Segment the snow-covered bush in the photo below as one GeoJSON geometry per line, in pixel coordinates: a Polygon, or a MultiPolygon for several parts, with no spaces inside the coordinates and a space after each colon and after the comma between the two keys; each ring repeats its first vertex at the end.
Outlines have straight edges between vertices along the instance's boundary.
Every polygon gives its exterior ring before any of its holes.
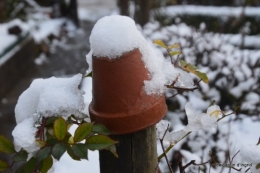
{"type": "MultiPolygon", "coordinates": [[[[194,107],[200,111],[204,112],[213,100],[223,109],[228,110],[236,109],[236,115],[233,115],[225,120],[221,121],[216,129],[202,130],[191,134],[172,149],[168,156],[174,167],[180,161],[175,157],[182,155],[182,160],[188,164],[195,155],[198,162],[203,162],[209,158],[208,152],[212,150],[214,155],[220,163],[226,163],[227,153],[234,154],[244,146],[255,142],[260,134],[250,127],[258,128],[259,124],[259,116],[260,111],[259,106],[259,82],[260,78],[259,74],[259,61],[260,57],[259,50],[242,50],[238,47],[242,41],[242,37],[238,35],[219,34],[207,32],[207,27],[205,23],[201,23],[201,27],[197,29],[188,26],[179,20],[177,24],[163,27],[157,22],[149,23],[141,29],[147,39],[151,41],[159,39],[170,44],[179,43],[181,48],[182,54],[178,57],[198,66],[201,71],[206,72],[209,79],[209,85],[206,85],[202,82],[199,83],[199,89],[192,92],[183,92],[179,94],[174,90],[167,90],[166,95],[170,99],[167,99],[169,111],[166,117],[171,123],[172,134],[184,128],[188,124],[188,120],[183,111],[187,102],[191,102],[194,107]],[[241,142],[241,136],[248,142],[241,142]],[[174,98],[170,96],[177,94],[174,98]],[[242,105],[237,109],[237,105],[242,105]]],[[[256,41],[257,37],[255,38],[246,36],[245,47],[249,46],[256,41]]],[[[222,172],[225,167],[211,167],[211,171],[222,172]]],[[[244,161],[240,160],[240,153],[235,159],[236,164],[244,161]]],[[[167,57],[169,53],[164,48],[160,48],[167,57]]],[[[166,166],[164,161],[162,164],[163,170],[167,170],[166,166]]],[[[194,171],[198,171],[198,166],[193,167],[197,167],[194,171]]],[[[209,170],[210,163],[207,168],[209,170]]]]}
{"type": "MultiPolygon", "coordinates": [[[[110,150],[116,157],[115,145],[117,142],[107,136],[110,132],[102,125],[89,122],[83,97],[84,92],[77,89],[83,76],[79,74],[69,78],[60,78],[38,79],[34,80],[30,87],[21,95],[16,106],[15,112],[17,124],[13,132],[14,140],[14,144],[1,135],[0,138],[0,151],[6,153],[14,154],[13,162],[28,161],[18,169],[22,172],[46,172],[52,167],[54,158],[59,160],[66,151],[73,160],[88,159],[87,151],[105,149],[110,150]],[[68,131],[69,127],[73,125],[78,125],[73,135],[68,131]]],[[[196,91],[201,84],[201,92],[210,92],[208,87],[201,82],[208,83],[209,79],[210,71],[214,70],[215,64],[221,63],[220,60],[225,61],[223,57],[217,60],[211,59],[216,63],[211,65],[206,56],[201,59],[194,57],[190,59],[179,60],[181,52],[185,55],[197,52],[185,44],[189,44],[184,39],[192,39],[196,36],[200,37],[199,33],[192,34],[187,27],[179,33],[172,36],[173,41],[168,39],[169,45],[165,44],[158,36],[169,31],[173,32],[179,29],[176,25],[151,34],[155,44],[159,45],[170,58],[166,58],[151,45],[145,39],[137,29],[133,20],[127,17],[119,16],[109,16],[99,20],[95,26],[90,37],[91,48],[90,52],[87,56],[87,61],[91,67],[91,56],[106,56],[109,58],[118,58],[125,52],[129,52],[137,48],[139,49],[142,55],[142,59],[149,72],[151,79],[144,81],[144,91],[148,94],[162,95],[166,91],[169,98],[181,95],[183,92],[196,91]],[[198,61],[205,62],[206,66],[197,67],[193,65],[198,61]],[[176,37],[180,39],[177,45],[175,41],[176,37]],[[177,35],[182,34],[183,38],[177,35]],[[195,83],[192,78],[196,78],[195,83]]],[[[191,104],[197,105],[196,100],[188,102],[183,107],[187,114],[188,124],[182,128],[170,132],[170,123],[165,120],[160,121],[157,125],[157,137],[161,144],[163,152],[159,155],[158,159],[167,158],[167,153],[176,145],[182,142],[183,139],[194,132],[209,131],[216,128],[217,122],[235,113],[231,111],[227,113],[222,111],[219,106],[215,105],[210,101],[203,105],[202,108],[207,108],[206,112],[197,113],[191,104]]],[[[244,147],[242,154],[245,158],[249,157],[254,160],[254,164],[258,164],[259,158],[256,153],[254,159],[249,155],[252,151],[252,147],[244,147]]],[[[7,171],[12,170],[12,165],[0,160],[0,171],[7,171]]],[[[199,165],[195,160],[190,160],[189,164],[179,166],[181,173],[191,165],[199,165]]],[[[187,156],[191,158],[195,156],[190,153],[180,150],[183,156],[187,156]]],[[[211,166],[218,164],[211,155],[211,166]]],[[[198,44],[198,48],[203,52],[207,52],[204,47],[198,44]]],[[[200,40],[197,42],[205,44],[205,40],[200,40]]],[[[227,54],[232,54],[227,49],[227,54]]],[[[147,30],[144,34],[150,34],[147,30]]],[[[216,46],[222,46],[219,42],[216,46]]],[[[92,72],[90,68],[88,72],[92,72]]]]}

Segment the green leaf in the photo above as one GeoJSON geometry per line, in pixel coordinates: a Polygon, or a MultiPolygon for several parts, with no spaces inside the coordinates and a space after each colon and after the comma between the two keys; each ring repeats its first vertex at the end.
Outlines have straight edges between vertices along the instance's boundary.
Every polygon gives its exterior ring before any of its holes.
{"type": "Polygon", "coordinates": [[[104,125],[100,124],[94,124],[93,127],[92,132],[105,135],[109,135],[110,133],[110,132],[104,125]]]}
{"type": "Polygon", "coordinates": [[[46,142],[47,144],[51,146],[56,144],[60,142],[55,138],[50,138],[52,139],[48,139],[46,142]]]}
{"type": "Polygon", "coordinates": [[[88,149],[86,145],[81,143],[77,144],[76,144],[72,146],[72,150],[75,155],[80,158],[84,159],[88,159],[88,149]]]}
{"type": "Polygon", "coordinates": [[[61,143],[59,143],[55,144],[52,148],[52,154],[55,159],[59,160],[66,150],[66,148],[65,144],[61,143]]]}
{"type": "Polygon", "coordinates": [[[2,173],[12,173],[12,169],[11,168],[9,168],[7,169],[2,173]]]}
{"type": "Polygon", "coordinates": [[[88,73],[86,77],[92,77],[92,71],[89,73],[88,73]]]}
{"type": "Polygon", "coordinates": [[[49,117],[46,122],[45,127],[52,127],[54,123],[59,117],[53,116],[51,117],[49,117]]]}
{"type": "Polygon", "coordinates": [[[50,168],[51,168],[53,164],[53,160],[51,156],[47,156],[49,157],[46,157],[43,161],[42,167],[40,172],[43,173],[47,173],[50,168]]]}
{"type": "Polygon", "coordinates": [[[16,152],[14,148],[14,146],[11,141],[4,137],[5,136],[0,135],[0,152],[5,152],[3,153],[11,154],[16,152]]]}
{"type": "Polygon", "coordinates": [[[9,167],[8,163],[4,161],[0,160],[0,171],[3,171],[9,167]]]}
{"type": "Polygon", "coordinates": [[[76,156],[72,150],[72,149],[70,145],[66,145],[68,146],[66,147],[68,155],[73,159],[78,161],[82,160],[80,158],[76,156]]]}
{"type": "Polygon", "coordinates": [[[14,162],[25,161],[27,160],[28,154],[25,150],[21,149],[23,150],[21,150],[17,153],[14,155],[13,160],[14,162]]]}
{"type": "Polygon", "coordinates": [[[154,40],[153,43],[158,45],[164,48],[168,48],[167,47],[163,41],[161,40],[154,40]]]}
{"type": "Polygon", "coordinates": [[[47,139],[47,140],[50,139],[55,138],[54,135],[53,128],[51,129],[46,130],[46,134],[45,132],[47,139]]]}
{"type": "Polygon", "coordinates": [[[179,51],[173,51],[175,52],[170,52],[170,56],[178,55],[182,53],[179,51]]]}
{"type": "Polygon", "coordinates": [[[196,75],[205,83],[208,83],[209,81],[209,80],[206,74],[199,71],[196,71],[196,75]]]}
{"type": "Polygon", "coordinates": [[[103,135],[96,135],[94,136],[89,137],[86,141],[87,147],[91,150],[100,150],[108,147],[118,142],[113,140],[107,136],[103,135]]]}
{"type": "Polygon", "coordinates": [[[259,162],[256,166],[256,169],[260,169],[260,164],[259,162]]]}
{"type": "Polygon", "coordinates": [[[66,132],[65,138],[62,140],[66,143],[68,143],[70,138],[72,135],[68,132],[66,132]]]}
{"type": "Polygon", "coordinates": [[[46,147],[42,149],[37,152],[36,157],[38,164],[40,162],[50,155],[51,151],[51,147],[46,147]]]}
{"type": "Polygon", "coordinates": [[[185,61],[181,60],[180,61],[181,67],[187,71],[193,73],[195,73],[195,70],[199,69],[197,67],[190,64],[191,63],[186,63],[185,61]]]}
{"type": "Polygon", "coordinates": [[[188,64],[183,60],[180,60],[180,63],[182,67],[184,67],[188,64]]]}
{"type": "Polygon", "coordinates": [[[37,165],[37,161],[36,158],[32,157],[31,158],[27,163],[26,163],[24,168],[24,172],[29,173],[33,173],[37,165]]]}
{"type": "Polygon", "coordinates": [[[92,129],[93,125],[92,123],[84,123],[79,126],[78,127],[75,132],[74,137],[74,142],[79,142],[83,140],[88,136],[92,129]]]}
{"type": "Polygon", "coordinates": [[[24,173],[25,171],[24,172],[25,166],[25,164],[21,165],[16,171],[16,173],[24,173]]]}
{"type": "Polygon", "coordinates": [[[110,151],[116,158],[118,158],[118,154],[117,154],[115,145],[112,145],[107,148],[106,149],[110,151]]]}
{"type": "Polygon", "coordinates": [[[59,117],[56,121],[55,119],[54,126],[54,134],[57,139],[61,141],[62,140],[65,138],[67,131],[67,125],[65,120],[61,117],[59,117]]]}

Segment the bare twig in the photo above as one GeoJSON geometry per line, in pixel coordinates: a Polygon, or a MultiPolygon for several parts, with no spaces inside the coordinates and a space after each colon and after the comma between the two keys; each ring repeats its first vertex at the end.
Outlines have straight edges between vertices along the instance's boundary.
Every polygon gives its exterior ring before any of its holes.
{"type": "Polygon", "coordinates": [[[173,171],[170,164],[166,154],[165,151],[163,144],[163,140],[164,139],[167,132],[169,128],[169,124],[168,123],[167,129],[166,129],[162,138],[162,139],[158,139],[160,140],[160,142],[163,152],[164,156],[166,160],[166,161],[171,173],[173,173],[173,171]]]}
{"type": "Polygon", "coordinates": [[[188,88],[177,87],[170,85],[166,85],[167,88],[176,89],[182,91],[180,92],[187,91],[193,91],[197,89],[198,89],[198,87],[188,88]]]}
{"type": "MultiPolygon", "coordinates": [[[[176,143],[178,143],[179,142],[190,134],[192,133],[190,132],[189,132],[185,134],[182,138],[175,142],[175,144],[171,144],[170,145],[165,151],[166,154],[174,147],[176,143]]],[[[164,153],[162,153],[162,154],[158,156],[158,160],[159,162],[162,158],[163,156],[164,158],[164,153]]]]}
{"type": "Polygon", "coordinates": [[[174,97],[179,94],[180,94],[178,91],[177,93],[171,96],[166,98],[167,99],[173,98],[174,97]]]}

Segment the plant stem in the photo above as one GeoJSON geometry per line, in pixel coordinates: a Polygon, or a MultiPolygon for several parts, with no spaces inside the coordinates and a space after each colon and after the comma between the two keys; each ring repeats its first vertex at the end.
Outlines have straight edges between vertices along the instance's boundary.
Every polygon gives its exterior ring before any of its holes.
{"type": "MultiPolygon", "coordinates": [[[[191,131],[187,133],[180,139],[174,144],[170,144],[169,148],[168,146],[166,150],[165,148],[165,154],[167,154],[175,145],[176,144],[186,137],[190,134],[191,134],[191,131]]],[[[162,153],[162,154],[158,156],[158,160],[159,162],[162,158],[163,156],[164,158],[164,153],[162,153]]]]}

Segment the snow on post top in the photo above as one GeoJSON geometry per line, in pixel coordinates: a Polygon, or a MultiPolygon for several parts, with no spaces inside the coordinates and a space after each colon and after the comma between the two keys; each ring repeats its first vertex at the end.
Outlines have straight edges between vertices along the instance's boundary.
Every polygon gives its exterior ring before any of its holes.
{"type": "Polygon", "coordinates": [[[139,49],[142,55],[142,59],[146,68],[148,69],[151,79],[144,82],[144,88],[147,94],[162,94],[164,91],[164,85],[170,85],[175,78],[176,78],[178,74],[175,70],[173,65],[165,60],[161,52],[152,47],[152,45],[148,43],[137,28],[134,21],[129,17],[117,15],[103,17],[97,21],[91,33],[90,38],[90,45],[91,49],[87,56],[87,61],[89,65],[89,70],[86,72],[89,73],[92,68],[92,64],[91,60],[92,56],[97,57],[118,58],[124,53],[130,52],[135,49],[139,49]],[[164,70],[167,69],[167,71],[164,70]]]}
{"type": "Polygon", "coordinates": [[[144,39],[141,34],[137,29],[135,25],[135,23],[131,18],[124,16],[114,15],[112,16],[108,16],[104,17],[97,21],[91,33],[90,40],[90,45],[94,56],[101,57],[115,58],[120,57],[123,53],[128,52],[134,49],[134,48],[138,48],[143,44],[144,40],[144,39]]]}

